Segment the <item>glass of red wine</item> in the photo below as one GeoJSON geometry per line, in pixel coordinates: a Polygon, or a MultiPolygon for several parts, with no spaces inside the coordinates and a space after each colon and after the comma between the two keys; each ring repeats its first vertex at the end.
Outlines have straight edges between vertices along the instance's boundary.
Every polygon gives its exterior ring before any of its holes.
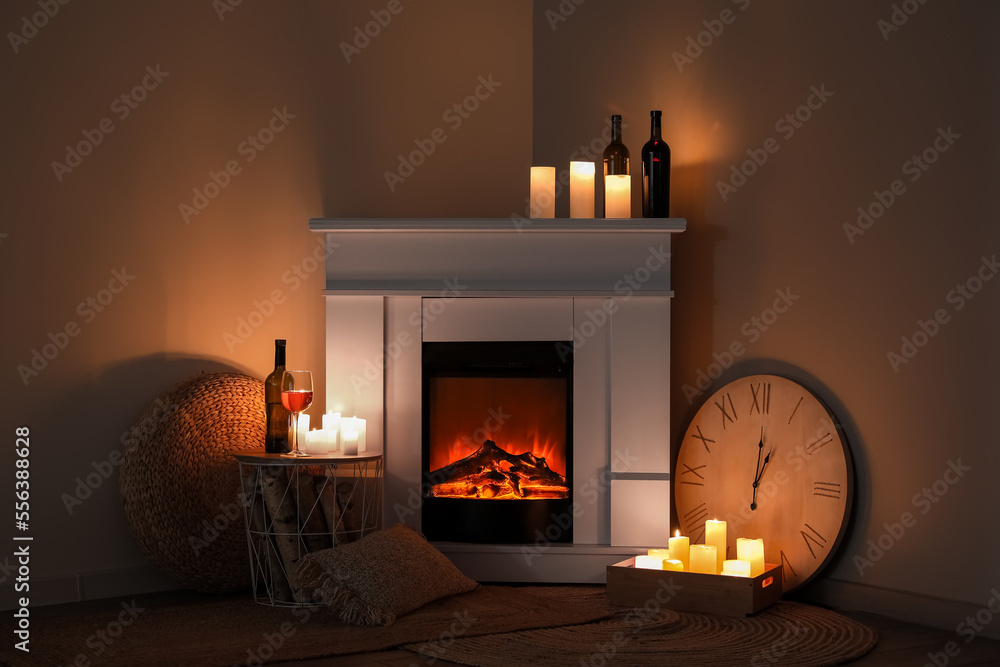
{"type": "Polygon", "coordinates": [[[290,434],[291,450],[283,456],[301,457],[309,455],[298,449],[298,422],[299,414],[310,406],[313,400],[313,383],[310,371],[294,370],[284,372],[281,383],[282,405],[292,413],[292,426],[290,434]]]}

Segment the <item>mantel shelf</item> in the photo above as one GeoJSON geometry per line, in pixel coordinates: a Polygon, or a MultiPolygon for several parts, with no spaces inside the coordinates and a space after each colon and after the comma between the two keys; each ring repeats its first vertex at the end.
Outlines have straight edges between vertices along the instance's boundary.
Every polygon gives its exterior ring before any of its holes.
{"type": "Polygon", "coordinates": [[[335,219],[319,218],[310,221],[310,230],[326,237],[327,246],[325,295],[440,296],[564,296],[612,296],[636,293],[647,296],[672,297],[669,276],[671,236],[687,229],[685,219],[610,219],[410,218],[335,219]]]}
{"type": "Polygon", "coordinates": [[[662,232],[672,233],[683,232],[686,228],[686,220],[681,218],[640,218],[618,219],[595,218],[591,219],[569,218],[544,219],[532,218],[373,218],[369,219],[341,218],[315,218],[310,220],[310,229],[315,232],[328,233],[419,232],[434,233],[475,232],[494,233],[503,232],[526,233],[612,233],[616,234],[662,232]]]}

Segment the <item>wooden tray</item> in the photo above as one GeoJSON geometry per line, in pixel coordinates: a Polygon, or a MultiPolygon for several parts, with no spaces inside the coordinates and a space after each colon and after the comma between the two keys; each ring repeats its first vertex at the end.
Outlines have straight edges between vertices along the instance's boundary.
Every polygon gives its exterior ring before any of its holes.
{"type": "Polygon", "coordinates": [[[744,616],[754,614],[780,599],[782,591],[782,568],[780,564],[766,564],[764,573],[754,578],[634,568],[634,557],[607,567],[607,593],[612,604],[633,607],[643,607],[653,601],[668,609],[731,616],[744,616]]]}

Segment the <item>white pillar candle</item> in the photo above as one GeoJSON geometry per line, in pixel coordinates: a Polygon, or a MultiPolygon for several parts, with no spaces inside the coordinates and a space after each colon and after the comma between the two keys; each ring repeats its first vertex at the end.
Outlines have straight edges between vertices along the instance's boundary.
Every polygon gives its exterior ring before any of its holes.
{"type": "Polygon", "coordinates": [[[675,537],[669,538],[669,550],[670,558],[680,561],[683,565],[686,572],[690,567],[689,559],[690,541],[688,536],[681,536],[678,529],[675,537]]]}
{"type": "Polygon", "coordinates": [[[532,166],[530,180],[530,218],[555,218],[555,167],[532,166]]]}
{"type": "Polygon", "coordinates": [[[749,561],[736,559],[734,560],[726,560],[723,562],[723,566],[721,574],[731,576],[750,577],[751,568],[749,561]]]}
{"type": "Polygon", "coordinates": [[[324,431],[320,430],[312,430],[305,433],[305,438],[300,444],[300,449],[307,454],[322,454],[326,453],[325,447],[325,443],[323,439],[324,431]]]}
{"type": "Polygon", "coordinates": [[[635,558],[635,568],[640,569],[646,569],[663,570],[663,561],[666,559],[661,555],[637,555],[635,558]]]}
{"type": "Polygon", "coordinates": [[[717,573],[716,547],[711,545],[702,545],[696,544],[690,546],[690,571],[698,573],[713,574],[717,573]]]}
{"type": "Polygon", "coordinates": [[[727,538],[726,521],[706,520],[705,544],[715,546],[717,551],[717,564],[715,574],[721,573],[723,562],[727,556],[727,538]]]}
{"type": "Polygon", "coordinates": [[[304,413],[300,413],[298,418],[297,439],[298,448],[302,449],[303,445],[306,441],[306,437],[309,432],[310,420],[310,415],[304,413]]]}
{"type": "Polygon", "coordinates": [[[345,455],[358,455],[358,432],[351,430],[342,432],[343,451],[345,455]]]}
{"type": "Polygon", "coordinates": [[[339,450],[338,443],[338,436],[339,434],[338,429],[325,429],[324,432],[326,435],[326,444],[328,453],[335,453],[339,450]]]}
{"type": "Polygon", "coordinates": [[[366,452],[366,419],[354,418],[354,428],[358,433],[358,452],[366,452]]]}
{"type": "Polygon", "coordinates": [[[764,547],[762,538],[753,539],[745,538],[737,538],[737,559],[750,562],[750,577],[757,577],[765,571],[764,547]]]}
{"type": "Polygon", "coordinates": [[[594,218],[595,212],[595,195],[594,191],[595,177],[595,162],[570,161],[570,218],[594,218]]]}
{"type": "Polygon", "coordinates": [[[605,175],[605,218],[631,218],[631,198],[630,185],[631,179],[630,175],[605,175]]]}

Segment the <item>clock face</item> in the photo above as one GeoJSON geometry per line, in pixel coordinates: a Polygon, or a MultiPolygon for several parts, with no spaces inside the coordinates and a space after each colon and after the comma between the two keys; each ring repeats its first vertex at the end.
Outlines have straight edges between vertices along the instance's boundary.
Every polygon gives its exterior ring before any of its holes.
{"type": "Polygon", "coordinates": [[[703,543],[706,519],[726,520],[728,558],[736,558],[736,538],[763,538],[766,563],[783,564],[784,592],[788,592],[807,582],[831,560],[845,532],[853,497],[853,468],[849,449],[831,413],[815,395],[797,382],[774,375],[754,375],[735,380],[712,395],[696,413],[681,442],[674,475],[675,504],[681,533],[689,536],[692,544],[703,543]]]}

